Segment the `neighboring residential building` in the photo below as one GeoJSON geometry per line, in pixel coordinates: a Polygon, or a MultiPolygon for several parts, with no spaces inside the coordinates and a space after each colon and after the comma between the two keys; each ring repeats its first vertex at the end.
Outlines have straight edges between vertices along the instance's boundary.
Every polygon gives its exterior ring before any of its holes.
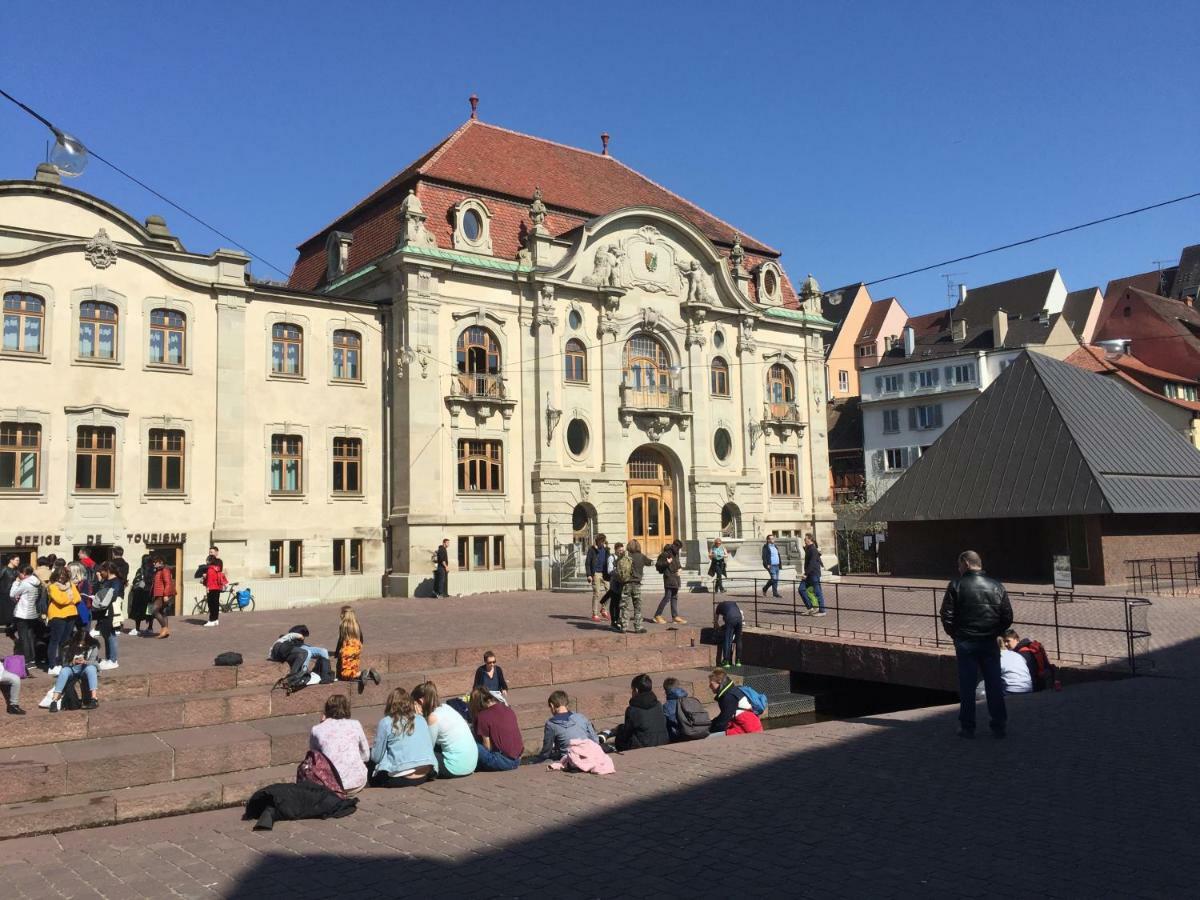
{"type": "MultiPolygon", "coordinates": [[[[1156,414],[1200,450],[1200,385],[1177,375],[1150,367],[1128,354],[1098,346],[1084,345],[1065,360],[1083,369],[1105,375],[1130,389],[1156,414]]],[[[831,459],[833,445],[831,436],[831,459]]]]}
{"type": "Polygon", "coordinates": [[[1026,347],[1063,359],[1079,346],[1061,311],[1068,295],[1057,270],[1052,270],[970,290],[954,309],[909,318],[900,343],[884,353],[879,365],[861,372],[861,408],[867,493],[873,499],[886,491],[1026,347]]]}
{"type": "Polygon", "coordinates": [[[1110,290],[1106,297],[1100,321],[1092,343],[1116,342],[1123,352],[1158,370],[1176,374],[1186,381],[1200,378],[1200,312],[1195,309],[1195,301],[1190,295],[1180,299],[1170,299],[1133,286],[1110,290]]]}
{"type": "Polygon", "coordinates": [[[831,499],[835,505],[866,501],[866,473],[864,465],[862,415],[859,397],[850,397],[843,399],[830,401],[827,408],[827,428],[830,469],[831,499]]]}
{"type": "Polygon", "coordinates": [[[190,576],[215,540],[231,579],[253,589],[259,608],[282,608],[298,600],[340,601],[380,595],[386,562],[383,516],[388,453],[385,436],[387,314],[378,304],[255,282],[248,278],[249,258],[239,251],[190,252],[156,215],[142,223],[102,200],[61,183],[56,170],[43,164],[35,181],[0,181],[0,292],[3,298],[3,341],[0,352],[0,550],[71,558],[85,545],[102,561],[119,545],[135,567],[145,553],[158,553],[175,572],[188,612],[200,588],[190,576]]]}
{"type": "Polygon", "coordinates": [[[826,335],[826,348],[827,398],[831,401],[857,396],[859,392],[858,369],[854,355],[855,342],[864,322],[873,306],[872,300],[866,287],[862,283],[823,293],[821,300],[821,314],[825,319],[834,323],[834,329],[826,335]]]}
{"type": "Polygon", "coordinates": [[[1129,559],[1194,556],[1200,539],[1200,453],[1126,388],[1116,382],[1036,352],[1022,352],[996,384],[983,394],[873,507],[869,517],[887,522],[893,575],[943,578],[965,547],[980,552],[990,573],[1010,582],[1050,580],[1055,555],[1068,556],[1076,584],[1119,584],[1126,581],[1129,559]]]}
{"type": "Polygon", "coordinates": [[[1099,324],[1104,297],[1096,286],[1085,289],[1068,293],[1061,313],[1075,336],[1082,344],[1091,342],[1099,324]]]}
{"type": "Polygon", "coordinates": [[[854,341],[854,366],[859,371],[878,365],[885,353],[899,345],[903,328],[909,317],[896,297],[890,297],[873,302],[854,341]]]}

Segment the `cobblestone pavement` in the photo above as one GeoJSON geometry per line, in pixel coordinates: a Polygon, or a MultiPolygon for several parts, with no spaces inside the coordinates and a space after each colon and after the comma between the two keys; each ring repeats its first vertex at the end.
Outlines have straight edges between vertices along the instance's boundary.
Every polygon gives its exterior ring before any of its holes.
{"type": "MultiPolygon", "coordinates": [[[[1142,897],[1193,896],[1200,871],[1200,784],[1193,759],[1200,739],[1198,641],[1193,638],[1157,647],[1158,675],[1012,699],[1007,740],[955,738],[954,708],[944,707],[773,731],[764,734],[639,751],[618,756],[614,776],[569,775],[534,766],[394,792],[367,790],[355,815],[337,821],[278,823],[273,832],[255,832],[233,809],[0,844],[0,882],[7,896],[32,897],[480,897],[749,896],[1142,897]]],[[[1174,634],[1200,633],[1200,608],[1164,603],[1174,634]]],[[[389,626],[365,618],[369,636],[389,626]]]]}

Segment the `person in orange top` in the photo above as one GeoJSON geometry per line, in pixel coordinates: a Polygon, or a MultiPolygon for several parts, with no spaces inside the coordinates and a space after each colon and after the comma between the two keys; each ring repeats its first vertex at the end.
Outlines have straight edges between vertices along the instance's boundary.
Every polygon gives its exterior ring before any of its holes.
{"type": "Polygon", "coordinates": [[[157,637],[161,639],[169,637],[169,630],[166,619],[165,608],[168,603],[173,603],[176,593],[175,581],[171,572],[166,566],[161,556],[155,556],[152,562],[154,567],[154,576],[151,588],[151,595],[153,606],[153,618],[160,624],[160,631],[157,637]]]}
{"type": "Polygon", "coordinates": [[[339,638],[335,653],[337,660],[338,679],[344,681],[357,681],[360,694],[365,687],[365,677],[369,677],[378,685],[381,680],[379,675],[373,668],[367,668],[364,673],[362,665],[363,634],[352,606],[343,606],[340,612],[339,638]]]}
{"type": "Polygon", "coordinates": [[[71,583],[69,573],[65,566],[56,569],[52,575],[48,588],[48,612],[47,617],[50,630],[47,653],[48,673],[56,676],[61,669],[61,650],[64,643],[70,636],[78,621],[78,611],[77,606],[81,598],[79,589],[71,583]]]}

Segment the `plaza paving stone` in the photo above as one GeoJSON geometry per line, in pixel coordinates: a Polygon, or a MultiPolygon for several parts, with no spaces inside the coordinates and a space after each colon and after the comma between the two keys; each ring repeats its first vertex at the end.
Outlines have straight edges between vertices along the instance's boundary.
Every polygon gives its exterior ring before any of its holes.
{"type": "MultiPolygon", "coordinates": [[[[533,766],[399,791],[367,790],[355,814],[339,820],[278,823],[273,832],[256,832],[232,809],[0,843],[0,882],[13,897],[513,897],[517,896],[1122,897],[1195,896],[1200,848],[1195,839],[1200,793],[1194,758],[1200,735],[1200,601],[1164,598],[1154,608],[1155,674],[1011,699],[1009,738],[956,739],[954,706],[926,709],[621,754],[613,776],[571,775],[533,766]]],[[[368,642],[449,644],[438,640],[452,623],[455,644],[578,636],[586,597],[500,596],[443,601],[372,601],[363,605],[368,642]]],[[[278,632],[273,612],[217,635],[278,632]]],[[[285,617],[323,627],[327,610],[306,610],[285,617]]],[[[710,601],[700,594],[684,599],[691,618],[710,601]]]]}

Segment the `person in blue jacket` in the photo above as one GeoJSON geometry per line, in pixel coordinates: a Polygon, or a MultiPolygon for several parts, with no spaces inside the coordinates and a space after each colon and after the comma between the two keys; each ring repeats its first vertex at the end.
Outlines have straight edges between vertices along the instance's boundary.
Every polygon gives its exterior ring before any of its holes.
{"type": "Polygon", "coordinates": [[[762,590],[763,596],[767,594],[768,589],[773,590],[773,596],[777,598],[781,597],[779,590],[779,575],[782,561],[778,546],[775,543],[774,535],[768,534],[765,543],[762,548],[762,564],[769,574],[769,578],[762,590]]]}

